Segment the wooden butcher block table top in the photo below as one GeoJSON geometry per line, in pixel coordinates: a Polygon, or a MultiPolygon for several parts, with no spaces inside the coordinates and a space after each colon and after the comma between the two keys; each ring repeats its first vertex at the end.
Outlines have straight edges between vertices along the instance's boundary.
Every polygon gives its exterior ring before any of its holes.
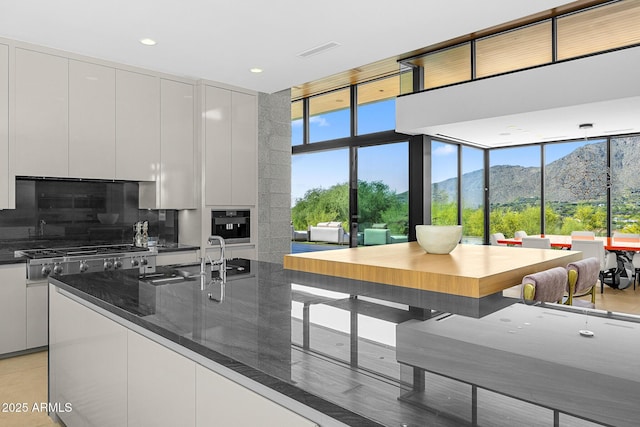
{"type": "Polygon", "coordinates": [[[520,283],[524,275],[558,266],[564,267],[569,263],[582,258],[582,252],[563,250],[460,244],[448,255],[427,254],[416,242],[403,243],[362,247],[286,255],[283,260],[285,269],[405,287],[474,298],[480,298],[496,293],[520,283]]]}

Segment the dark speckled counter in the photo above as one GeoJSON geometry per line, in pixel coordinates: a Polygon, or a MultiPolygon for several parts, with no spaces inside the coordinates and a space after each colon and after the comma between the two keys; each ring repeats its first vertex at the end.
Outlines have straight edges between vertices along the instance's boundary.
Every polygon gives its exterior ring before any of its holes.
{"type": "Polygon", "coordinates": [[[8,253],[10,252],[0,252],[0,265],[15,264],[22,264],[26,263],[27,259],[23,257],[17,257],[12,253],[14,252],[8,253]]]}
{"type": "Polygon", "coordinates": [[[191,245],[182,244],[176,243],[168,243],[163,245],[159,245],[155,247],[158,254],[177,252],[185,252],[199,250],[199,247],[191,245]]]}
{"type": "MultiPolygon", "coordinates": [[[[50,283],[121,318],[173,342],[348,425],[361,426],[415,424],[432,419],[435,426],[455,426],[454,422],[399,401],[400,391],[398,366],[391,343],[382,343],[360,335],[356,323],[336,328],[331,321],[349,322],[349,318],[363,316],[385,323],[387,330],[394,331],[397,323],[424,317],[424,310],[380,302],[366,297],[385,297],[379,289],[363,287],[363,283],[351,283],[339,294],[334,279],[329,277],[331,284],[324,286],[316,275],[309,275],[306,285],[295,283],[289,273],[276,264],[251,261],[250,268],[229,277],[220,303],[209,298],[221,299],[220,284],[212,284],[202,291],[199,278],[177,283],[167,280],[154,283],[150,280],[140,280],[135,272],[117,271],[71,275],[56,279],[50,278],[50,283]]],[[[158,272],[170,277],[171,267],[158,267],[158,272]]],[[[199,266],[190,266],[192,272],[198,271],[199,266]]],[[[299,272],[296,279],[303,279],[299,272]]]]}
{"type": "MultiPolygon", "coordinates": [[[[199,277],[180,282],[179,273],[196,273],[199,265],[159,267],[157,274],[141,281],[135,272],[117,271],[71,275],[49,280],[51,284],[134,325],[233,371],[248,380],[265,386],[347,425],[358,426],[448,426],[471,425],[460,414],[471,410],[471,389],[462,392],[463,398],[455,399],[460,383],[452,384],[451,377],[427,376],[428,389],[438,393],[427,396],[430,402],[442,401],[446,410],[436,410],[420,401],[405,398],[407,385],[411,383],[411,366],[429,367],[420,349],[430,347],[427,341],[395,334],[405,325],[426,325],[440,321],[441,316],[429,309],[434,304],[459,304],[457,311],[470,311],[469,323],[481,325],[476,306],[465,307],[464,301],[439,301],[428,292],[285,270],[277,264],[251,261],[245,270],[230,275],[223,291],[219,283],[202,284],[199,277]],[[403,350],[403,364],[397,362],[396,347],[403,350]],[[404,359],[408,350],[416,347],[409,362],[404,359]],[[421,340],[420,345],[414,345],[414,340],[421,340]]],[[[502,425],[501,421],[537,417],[540,409],[552,413],[549,409],[537,407],[512,399],[507,411],[510,418],[504,418],[503,400],[480,401],[479,414],[496,414],[482,425],[502,425]]],[[[494,317],[501,318],[502,307],[513,305],[514,299],[492,303],[494,317]]]]}

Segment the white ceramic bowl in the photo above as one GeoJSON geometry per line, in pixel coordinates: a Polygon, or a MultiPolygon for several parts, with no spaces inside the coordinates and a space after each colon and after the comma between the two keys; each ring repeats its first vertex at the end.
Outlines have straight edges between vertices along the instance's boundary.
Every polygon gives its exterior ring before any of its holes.
{"type": "Polygon", "coordinates": [[[98,213],[97,216],[98,219],[101,224],[110,224],[108,225],[114,224],[118,221],[119,213],[98,213]]]}
{"type": "Polygon", "coordinates": [[[433,254],[448,254],[457,246],[462,236],[462,226],[458,225],[416,225],[416,235],[418,244],[428,253],[433,254]]]}

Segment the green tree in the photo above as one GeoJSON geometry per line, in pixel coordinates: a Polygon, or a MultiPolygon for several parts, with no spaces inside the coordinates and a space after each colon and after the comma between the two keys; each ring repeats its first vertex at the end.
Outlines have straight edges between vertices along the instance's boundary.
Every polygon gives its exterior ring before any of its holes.
{"type": "Polygon", "coordinates": [[[465,208],[463,211],[463,235],[466,236],[480,237],[483,236],[484,230],[484,212],[482,208],[477,208],[473,209],[469,208],[465,208]]]}
{"type": "MultiPolygon", "coordinates": [[[[408,228],[408,205],[406,201],[406,196],[398,195],[381,181],[358,181],[358,190],[359,223],[365,227],[375,223],[386,223],[393,234],[407,234],[408,228]]],[[[298,199],[292,209],[292,221],[295,229],[303,230],[319,222],[340,221],[345,229],[349,230],[349,188],[347,183],[340,183],[327,189],[319,188],[314,188],[307,191],[302,198],[298,199]]]]}
{"type": "Polygon", "coordinates": [[[297,200],[292,210],[292,220],[294,228],[298,230],[306,230],[309,225],[315,225],[319,222],[340,221],[345,229],[348,230],[348,214],[349,204],[348,199],[349,195],[347,183],[333,185],[329,189],[315,188],[307,190],[302,198],[297,200]]]}
{"type": "Polygon", "coordinates": [[[408,227],[408,208],[406,203],[386,184],[381,181],[362,181],[358,180],[358,197],[359,223],[362,228],[367,227],[374,223],[386,223],[392,234],[405,234],[408,227]]]}

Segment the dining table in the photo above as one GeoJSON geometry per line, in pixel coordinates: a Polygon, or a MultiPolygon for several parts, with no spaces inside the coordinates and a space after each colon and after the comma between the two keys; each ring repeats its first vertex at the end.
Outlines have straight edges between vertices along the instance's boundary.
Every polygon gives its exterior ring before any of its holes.
{"type": "MultiPolygon", "coordinates": [[[[529,236],[532,237],[545,237],[550,239],[550,243],[553,248],[570,249],[572,245],[572,240],[598,240],[603,241],[605,250],[610,251],[640,251],[640,238],[625,237],[585,236],[556,235],[552,234],[540,234],[529,236]]],[[[498,239],[496,243],[514,246],[520,246],[522,243],[522,238],[513,238],[498,239]]]]}

